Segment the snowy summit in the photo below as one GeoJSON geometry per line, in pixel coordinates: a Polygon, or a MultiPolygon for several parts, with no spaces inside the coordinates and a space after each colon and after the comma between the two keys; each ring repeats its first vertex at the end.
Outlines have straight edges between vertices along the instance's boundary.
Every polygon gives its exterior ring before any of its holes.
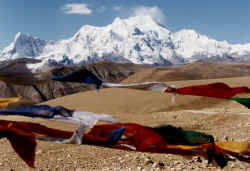
{"type": "Polygon", "coordinates": [[[116,18],[113,23],[104,27],[97,27],[86,25],[81,28],[74,36],[64,40],[50,41],[43,40],[19,32],[11,44],[0,52],[0,60],[6,60],[26,57],[40,59],[44,59],[66,64],[84,64],[104,60],[111,60],[117,62],[127,62],[139,64],[148,64],[171,65],[182,64],[201,60],[208,61],[250,61],[250,44],[230,44],[226,41],[217,41],[200,34],[193,30],[184,29],[177,32],[172,32],[162,25],[158,23],[149,16],[137,16],[126,19],[116,18]]]}

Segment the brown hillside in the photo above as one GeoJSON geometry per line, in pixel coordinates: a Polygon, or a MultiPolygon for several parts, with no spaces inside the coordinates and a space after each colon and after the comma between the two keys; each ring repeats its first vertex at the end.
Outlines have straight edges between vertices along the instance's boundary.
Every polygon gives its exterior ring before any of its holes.
{"type": "Polygon", "coordinates": [[[204,62],[195,62],[195,63],[178,66],[157,67],[155,68],[146,69],[142,71],[140,71],[129,77],[123,81],[124,83],[133,82],[156,81],[160,81],[164,82],[168,81],[191,80],[211,79],[222,78],[238,77],[245,76],[249,76],[250,74],[250,65],[248,64],[231,63],[219,62],[214,63],[204,62]]]}
{"type": "MultiPolygon", "coordinates": [[[[76,109],[80,109],[86,111],[101,113],[123,113],[127,119],[131,119],[126,115],[137,113],[144,115],[144,114],[159,111],[174,111],[186,109],[201,109],[205,108],[214,107],[227,104],[227,106],[230,110],[234,110],[235,107],[242,109],[244,111],[250,110],[232,101],[225,100],[219,99],[202,97],[194,96],[188,96],[176,95],[176,103],[173,104],[170,102],[172,94],[158,92],[146,91],[128,89],[110,88],[106,89],[101,89],[100,91],[92,90],[94,91],[83,92],[67,96],[53,100],[49,101],[49,103],[54,105],[63,104],[67,107],[72,107],[76,109]]],[[[250,77],[239,77],[235,78],[214,79],[204,80],[175,81],[168,83],[175,85],[179,87],[197,84],[203,84],[216,82],[220,81],[228,84],[232,86],[246,86],[250,87],[250,77]]],[[[243,96],[250,97],[250,94],[243,96]]]]}
{"type": "Polygon", "coordinates": [[[96,63],[87,65],[86,68],[103,80],[109,82],[119,82],[127,78],[131,75],[135,74],[135,73],[147,68],[152,68],[151,66],[147,65],[143,65],[127,63],[117,63],[109,61],[101,61],[96,63]]]}
{"type": "MultiPolygon", "coordinates": [[[[142,70],[144,68],[149,67],[144,65],[129,64],[117,63],[104,61],[93,64],[88,65],[85,67],[95,74],[101,79],[108,82],[119,82],[138,71],[142,70]]],[[[96,87],[84,84],[76,83],[64,83],[53,81],[51,81],[46,84],[42,84],[38,85],[38,87],[48,99],[55,99],[55,98],[75,93],[83,91],[87,91],[95,88],[96,87]]],[[[4,82],[0,82],[0,97],[11,97],[22,96],[26,100],[36,102],[40,102],[41,98],[37,91],[30,86],[8,85],[7,86],[4,82]]],[[[80,66],[62,66],[61,68],[53,71],[53,75],[57,76],[60,75],[64,75],[74,70],[80,69],[80,66]]]]}

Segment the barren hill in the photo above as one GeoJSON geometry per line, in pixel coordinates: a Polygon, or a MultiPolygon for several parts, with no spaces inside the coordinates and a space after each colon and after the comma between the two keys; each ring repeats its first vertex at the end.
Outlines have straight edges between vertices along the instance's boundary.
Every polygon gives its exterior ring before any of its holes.
{"type": "MultiPolygon", "coordinates": [[[[108,82],[119,82],[138,71],[139,71],[150,66],[142,65],[131,64],[117,63],[104,61],[84,66],[88,69],[95,74],[101,79],[108,82]]],[[[49,83],[39,85],[38,87],[48,99],[52,99],[63,96],[83,91],[87,91],[93,89],[95,89],[94,86],[78,83],[64,83],[53,81],[49,81],[49,83]]],[[[28,100],[39,102],[41,98],[37,91],[30,86],[7,85],[3,82],[0,82],[0,97],[10,97],[21,96],[28,100]]],[[[80,69],[82,66],[72,66],[68,65],[70,66],[65,66],[53,71],[53,75],[57,76],[66,74],[74,70],[80,69]]]]}
{"type": "Polygon", "coordinates": [[[164,82],[168,81],[191,80],[213,79],[220,78],[227,78],[234,77],[249,76],[250,74],[250,65],[248,64],[231,63],[221,62],[212,63],[206,62],[195,62],[195,63],[178,66],[174,66],[158,67],[146,69],[138,72],[124,80],[123,82],[133,82],[156,81],[160,81],[164,82]]]}
{"type": "Polygon", "coordinates": [[[87,69],[88,69],[97,76],[103,80],[109,82],[119,82],[138,72],[148,68],[152,68],[152,66],[148,65],[143,65],[127,63],[119,63],[108,61],[102,61],[96,63],[87,65],[87,69]]]}
{"type": "MultiPolygon", "coordinates": [[[[100,113],[123,113],[126,117],[130,114],[139,113],[143,115],[147,113],[150,113],[158,111],[164,111],[190,109],[199,109],[219,106],[222,104],[227,104],[226,106],[232,110],[234,110],[235,107],[244,111],[250,110],[241,105],[235,102],[227,100],[194,96],[190,96],[176,95],[176,103],[172,104],[171,99],[172,94],[166,93],[147,91],[134,90],[130,89],[108,88],[106,89],[102,89],[99,91],[94,90],[86,92],[82,92],[59,98],[49,101],[49,103],[54,105],[63,104],[68,107],[78,108],[82,110],[95,112],[100,113]]],[[[228,84],[232,86],[246,86],[250,87],[250,77],[238,77],[234,78],[215,79],[203,80],[195,80],[173,81],[168,84],[173,84],[177,87],[187,86],[191,85],[200,84],[212,83],[220,81],[228,84]]],[[[250,94],[246,95],[245,94],[240,96],[250,97],[250,94]]],[[[130,117],[126,118],[130,120],[130,117]]]]}

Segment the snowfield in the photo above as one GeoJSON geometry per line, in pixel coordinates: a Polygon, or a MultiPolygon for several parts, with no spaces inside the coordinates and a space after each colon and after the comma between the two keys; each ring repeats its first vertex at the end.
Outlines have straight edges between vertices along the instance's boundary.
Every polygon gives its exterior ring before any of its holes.
{"type": "Polygon", "coordinates": [[[111,60],[117,62],[126,62],[138,64],[147,64],[172,65],[188,63],[201,60],[208,61],[250,61],[250,44],[230,44],[226,41],[217,41],[200,34],[193,30],[183,29],[177,32],[171,32],[165,27],[158,23],[149,16],[137,16],[125,19],[116,18],[112,24],[102,27],[97,27],[86,25],[81,28],[74,36],[64,40],[52,41],[43,40],[23,33],[18,33],[15,37],[14,41],[0,52],[0,60],[7,60],[25,57],[40,59],[44,59],[65,64],[83,64],[90,63],[102,60],[111,60]]]}

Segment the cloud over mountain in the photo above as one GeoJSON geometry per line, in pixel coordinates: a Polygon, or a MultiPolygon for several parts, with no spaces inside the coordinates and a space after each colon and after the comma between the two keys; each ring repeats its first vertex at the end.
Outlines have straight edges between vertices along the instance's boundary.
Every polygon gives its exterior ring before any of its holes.
{"type": "Polygon", "coordinates": [[[152,18],[158,22],[163,24],[164,22],[165,24],[165,15],[164,13],[159,7],[155,6],[151,7],[145,6],[139,6],[132,8],[132,12],[131,16],[143,16],[147,15],[152,17],[152,18]]]}
{"type": "Polygon", "coordinates": [[[69,14],[73,14],[88,15],[92,13],[92,11],[89,7],[88,9],[88,4],[82,3],[68,3],[70,4],[66,4],[60,9],[62,9],[64,13],[69,14]]]}

